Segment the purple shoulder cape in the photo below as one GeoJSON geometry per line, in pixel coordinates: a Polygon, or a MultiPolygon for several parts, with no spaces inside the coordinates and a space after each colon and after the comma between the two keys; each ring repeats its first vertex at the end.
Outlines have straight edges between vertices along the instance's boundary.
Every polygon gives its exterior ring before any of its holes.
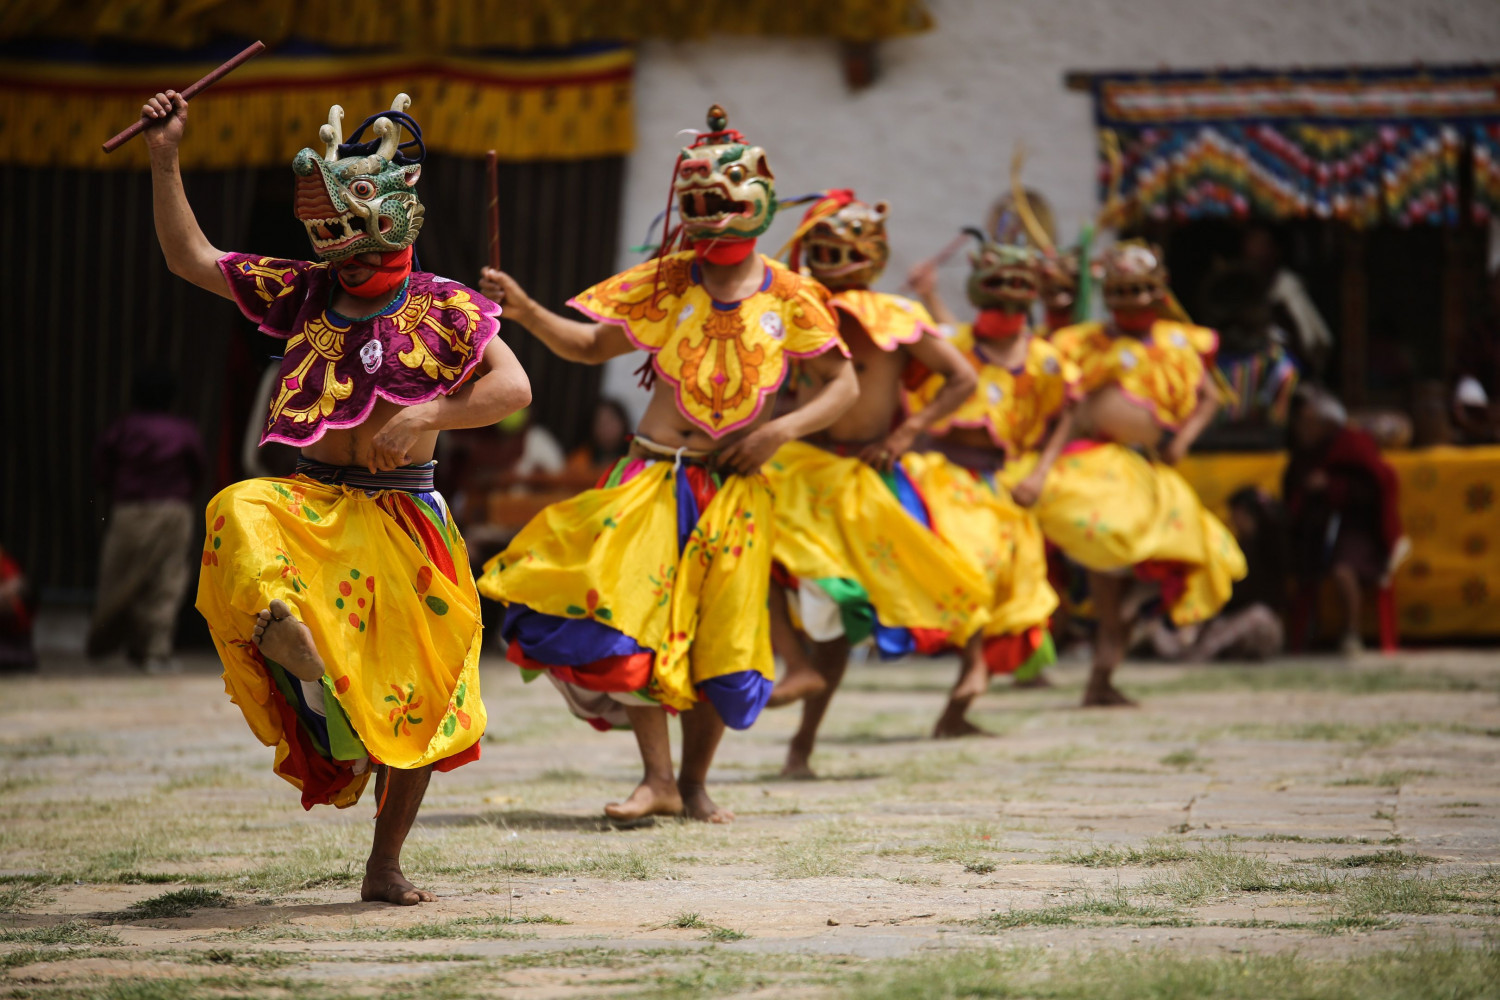
{"type": "Polygon", "coordinates": [[[218,263],[242,312],[265,333],[287,341],[277,386],[273,391],[261,440],[301,447],[319,440],[327,430],[357,426],[369,416],[377,396],[399,405],[414,405],[454,391],[466,381],[499,328],[500,307],[467,287],[426,272],[413,272],[400,296],[380,313],[360,319],[345,317],[329,308],[337,282],[328,264],[228,253],[218,263]]]}

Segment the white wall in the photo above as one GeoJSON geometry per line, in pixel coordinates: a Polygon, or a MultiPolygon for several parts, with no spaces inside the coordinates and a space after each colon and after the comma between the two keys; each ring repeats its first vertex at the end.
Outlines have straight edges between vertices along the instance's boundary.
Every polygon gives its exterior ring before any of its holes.
{"type": "MultiPolygon", "coordinates": [[[[1096,210],[1090,99],[1062,87],[1065,70],[1285,67],[1386,63],[1491,61],[1500,58],[1500,2],[1489,0],[927,0],[937,25],[930,33],[881,45],[882,74],[874,86],[855,94],[845,88],[836,44],[826,41],[722,38],[701,42],[644,44],[638,59],[636,102],[638,146],[628,165],[620,266],[639,260],[625,248],[645,241],[647,223],[663,208],[680,128],[702,128],[706,106],[718,100],[750,141],[765,147],[783,197],[831,187],[853,187],[863,198],[890,200],[893,255],[882,288],[896,291],[911,264],[939,250],[963,224],[982,224],[984,211],[1005,188],[1012,145],[1022,139],[1028,148],[1027,182],[1047,195],[1057,213],[1061,233],[1070,234],[1096,210]]],[[[641,399],[628,375],[640,359],[613,362],[605,388],[637,408],[641,399]]],[[[761,242],[764,253],[779,250],[802,210],[790,208],[761,242]]],[[[962,302],[962,257],[945,270],[944,291],[955,303],[962,302]]]]}

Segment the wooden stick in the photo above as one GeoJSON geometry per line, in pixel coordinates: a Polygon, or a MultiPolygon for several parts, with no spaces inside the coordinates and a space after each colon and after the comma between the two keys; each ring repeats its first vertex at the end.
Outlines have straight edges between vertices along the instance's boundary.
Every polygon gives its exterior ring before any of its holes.
{"type": "Polygon", "coordinates": [[[500,221],[498,167],[496,150],[488,150],[486,155],[488,202],[487,208],[488,230],[488,245],[489,267],[499,270],[501,266],[500,239],[500,221]]]}
{"type": "MultiPolygon", "coordinates": [[[[177,93],[185,100],[189,100],[250,59],[264,51],[266,47],[264,43],[258,40],[199,80],[177,93]]],[[[143,115],[140,119],[104,143],[102,147],[105,153],[111,153],[126,142],[140,133],[149,123],[159,119],[149,119],[143,115]]]]}

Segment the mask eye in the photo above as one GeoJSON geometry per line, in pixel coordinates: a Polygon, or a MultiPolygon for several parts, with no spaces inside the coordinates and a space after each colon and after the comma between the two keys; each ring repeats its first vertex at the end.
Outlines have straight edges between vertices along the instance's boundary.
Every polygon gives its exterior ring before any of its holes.
{"type": "Polygon", "coordinates": [[[353,182],[349,187],[350,193],[359,198],[364,199],[371,197],[376,193],[376,188],[372,181],[360,179],[353,182]]]}
{"type": "Polygon", "coordinates": [[[739,165],[733,165],[726,170],[726,175],[730,183],[738,185],[745,179],[745,169],[739,165]]]}
{"type": "Polygon", "coordinates": [[[864,232],[864,226],[862,220],[855,220],[850,223],[850,231],[854,237],[858,237],[862,236],[864,232]]]}

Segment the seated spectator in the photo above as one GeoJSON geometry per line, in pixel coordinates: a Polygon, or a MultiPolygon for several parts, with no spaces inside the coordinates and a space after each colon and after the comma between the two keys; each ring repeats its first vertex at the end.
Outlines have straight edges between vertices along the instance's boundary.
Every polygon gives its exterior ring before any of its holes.
{"type": "Polygon", "coordinates": [[[33,670],[37,664],[33,635],[36,608],[35,593],[19,564],[4,548],[0,546],[0,671],[33,670]]]}
{"type": "MultiPolygon", "coordinates": [[[[1303,621],[1315,604],[1323,579],[1333,579],[1343,612],[1341,649],[1350,656],[1362,650],[1360,634],[1362,590],[1387,584],[1394,571],[1411,549],[1398,517],[1398,478],[1369,433],[1349,425],[1343,404],[1323,390],[1306,387],[1298,393],[1292,420],[1290,457],[1283,481],[1283,494],[1294,560],[1298,612],[1303,621]]],[[[1300,625],[1293,634],[1301,639],[1300,625]]]]}
{"type": "Polygon", "coordinates": [[[606,397],[599,400],[594,413],[589,440],[574,450],[569,456],[564,476],[569,483],[581,489],[593,487],[602,475],[615,465],[628,451],[631,422],[623,405],[619,401],[606,397]]]}
{"type": "Polygon", "coordinates": [[[1205,447],[1278,450],[1284,438],[1292,398],[1299,381],[1299,368],[1281,341],[1273,323],[1271,303],[1257,274],[1240,264],[1216,267],[1205,280],[1201,296],[1203,322],[1220,333],[1218,363],[1236,397],[1225,401],[1213,429],[1204,435],[1205,447]]]}
{"type": "Polygon", "coordinates": [[[1500,441],[1500,266],[1490,274],[1486,298],[1480,319],[1466,334],[1458,353],[1452,403],[1453,416],[1463,443],[1482,444],[1500,441]]]}
{"type": "Polygon", "coordinates": [[[1274,232],[1265,225],[1253,225],[1245,234],[1242,253],[1245,263],[1260,279],[1267,293],[1276,325],[1286,332],[1286,346],[1300,361],[1305,369],[1315,373],[1322,372],[1333,347],[1333,335],[1298,275],[1284,265],[1281,249],[1274,232]]]}

